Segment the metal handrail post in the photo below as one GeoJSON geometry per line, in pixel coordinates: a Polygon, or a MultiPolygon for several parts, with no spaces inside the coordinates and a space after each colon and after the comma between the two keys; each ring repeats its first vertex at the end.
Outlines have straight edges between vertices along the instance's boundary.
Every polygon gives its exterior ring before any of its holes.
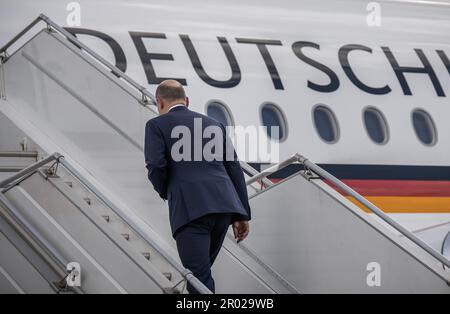
{"type": "MultiPolygon", "coordinates": [[[[260,173],[250,165],[248,163],[241,161],[240,164],[243,170],[247,172],[253,176],[259,175],[260,173]]],[[[275,184],[266,178],[262,178],[264,179],[261,179],[261,183],[266,186],[273,186],[271,185],[275,184]]],[[[247,185],[250,185],[252,183],[247,183],[247,185]]]]}

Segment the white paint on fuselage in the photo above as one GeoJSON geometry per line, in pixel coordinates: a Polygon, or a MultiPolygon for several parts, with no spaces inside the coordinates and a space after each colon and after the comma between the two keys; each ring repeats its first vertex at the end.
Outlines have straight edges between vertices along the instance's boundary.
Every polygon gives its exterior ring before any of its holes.
{"type": "MultiPolygon", "coordinates": [[[[193,109],[204,113],[206,103],[212,99],[219,99],[230,107],[237,125],[260,124],[259,108],[262,103],[269,101],[279,105],[288,119],[289,137],[281,146],[282,159],[298,151],[319,163],[415,165],[448,165],[450,153],[450,134],[447,121],[450,111],[447,97],[438,97],[428,76],[424,74],[405,74],[414,96],[404,96],[396,76],[380,47],[389,46],[400,64],[407,66],[421,66],[413,48],[421,48],[431,63],[446,94],[450,97],[450,75],[434,50],[444,50],[450,57],[450,22],[450,7],[437,3],[380,1],[382,8],[382,27],[369,27],[366,23],[366,1],[286,1],[282,3],[270,1],[237,1],[217,2],[196,0],[192,1],[98,1],[81,1],[81,27],[101,31],[113,37],[124,50],[128,63],[127,73],[141,83],[147,82],[143,67],[128,31],[160,32],[166,34],[167,39],[145,39],[146,46],[150,52],[173,54],[175,61],[152,61],[158,76],[186,78],[193,109]],[[234,88],[224,89],[209,86],[197,76],[178,34],[189,34],[208,74],[218,80],[229,78],[231,71],[216,37],[226,36],[236,56],[242,72],[242,82],[234,88]],[[320,50],[304,48],[305,54],[327,65],[338,75],[341,85],[337,91],[325,94],[307,88],[308,79],[320,85],[329,83],[326,75],[297,58],[290,47],[295,41],[310,41],[321,45],[320,50]],[[367,94],[352,84],[343,71],[338,61],[338,49],[345,44],[360,44],[373,48],[373,54],[355,51],[351,53],[350,61],[358,77],[368,85],[379,87],[389,84],[392,89],[390,94],[382,96],[367,94]],[[312,121],[312,108],[321,102],[332,108],[339,121],[341,139],[334,145],[324,143],[317,134],[312,121]],[[362,118],[362,110],[367,106],[374,106],[383,112],[389,124],[391,140],[385,145],[374,144],[367,135],[362,118]],[[431,114],[438,128],[438,144],[432,147],[423,146],[418,140],[411,124],[411,111],[415,108],[424,108],[431,114]],[[277,67],[285,89],[276,91],[256,45],[236,43],[237,37],[282,40],[283,46],[269,46],[269,50],[277,67]]],[[[0,16],[0,44],[5,43],[42,11],[61,25],[66,25],[66,1],[31,1],[4,0],[0,16]]],[[[79,37],[112,62],[112,54],[108,46],[100,40],[86,36],[79,37]]],[[[149,89],[154,92],[155,86],[150,84],[149,89]]]]}

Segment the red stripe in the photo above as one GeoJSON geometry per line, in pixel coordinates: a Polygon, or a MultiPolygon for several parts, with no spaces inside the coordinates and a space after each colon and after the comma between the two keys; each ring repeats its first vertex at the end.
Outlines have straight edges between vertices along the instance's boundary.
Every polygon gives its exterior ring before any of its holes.
{"type": "MultiPolygon", "coordinates": [[[[355,190],[360,194],[364,196],[413,196],[436,197],[446,197],[450,196],[450,181],[418,181],[396,180],[343,180],[343,182],[355,190]]],[[[330,182],[325,181],[326,183],[335,188],[330,182]]],[[[346,196],[349,195],[342,193],[346,196]]]]}

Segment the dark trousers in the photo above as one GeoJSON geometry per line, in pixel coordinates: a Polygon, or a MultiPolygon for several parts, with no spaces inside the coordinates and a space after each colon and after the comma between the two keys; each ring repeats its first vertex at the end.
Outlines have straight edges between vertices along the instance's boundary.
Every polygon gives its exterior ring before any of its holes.
{"type": "MultiPolygon", "coordinates": [[[[222,246],[232,218],[232,214],[222,213],[218,214],[209,214],[193,221],[182,227],[176,232],[175,237],[180,258],[184,267],[189,270],[207,287],[215,294],[215,284],[211,272],[211,268],[222,246]]],[[[192,294],[199,294],[188,282],[187,287],[188,292],[192,294]]]]}

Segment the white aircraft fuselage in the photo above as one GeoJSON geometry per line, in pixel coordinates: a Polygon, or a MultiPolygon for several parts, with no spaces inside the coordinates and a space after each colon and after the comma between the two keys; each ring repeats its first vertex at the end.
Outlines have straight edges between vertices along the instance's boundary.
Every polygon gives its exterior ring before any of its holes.
{"type": "MultiPolygon", "coordinates": [[[[153,92],[158,84],[166,78],[175,78],[185,86],[193,110],[206,113],[208,104],[218,101],[227,109],[235,126],[261,125],[261,108],[268,103],[275,105],[284,120],[285,136],[280,145],[282,160],[297,152],[322,165],[389,213],[420,214],[441,221],[450,220],[450,38],[450,3],[433,1],[403,1],[315,0],[297,1],[238,0],[220,1],[192,0],[111,1],[83,0],[74,2],[50,0],[31,1],[2,0],[0,15],[0,46],[4,44],[40,13],[46,14],[104,57],[153,92]],[[367,109],[376,111],[383,120],[384,138],[378,142],[371,137],[365,114],[367,109]],[[315,111],[318,106],[325,108],[334,120],[331,135],[317,129],[315,111]],[[428,128],[429,134],[419,134],[413,123],[428,128]],[[414,112],[420,113],[426,116],[414,116],[414,112]]],[[[279,174],[278,178],[289,175],[294,169],[290,168],[279,174]]]]}

